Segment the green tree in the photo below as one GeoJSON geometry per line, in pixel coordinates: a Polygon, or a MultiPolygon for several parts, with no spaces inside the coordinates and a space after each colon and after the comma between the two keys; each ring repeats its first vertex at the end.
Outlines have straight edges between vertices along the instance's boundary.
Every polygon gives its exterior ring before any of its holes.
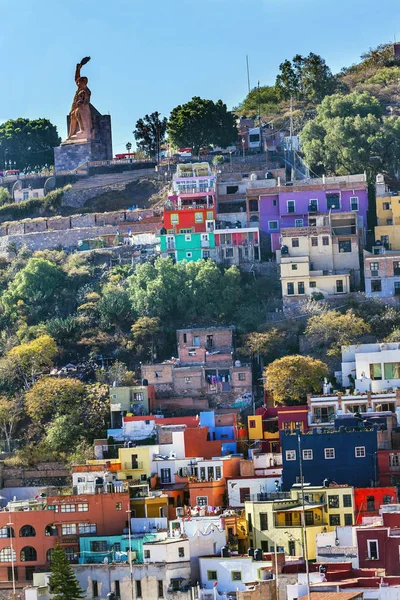
{"type": "Polygon", "coordinates": [[[135,130],[133,132],[135,138],[138,143],[138,147],[147,154],[152,157],[159,155],[161,145],[165,140],[165,136],[167,128],[167,117],[161,118],[160,112],[156,111],[150,114],[146,114],[144,118],[141,118],[137,121],[135,130]]]}
{"type": "Polygon", "coordinates": [[[10,193],[6,187],[1,186],[0,189],[0,206],[7,203],[11,202],[12,198],[11,194],[10,193]]]}
{"type": "Polygon", "coordinates": [[[337,94],[325,98],[317,109],[317,116],[305,125],[300,135],[304,154],[307,164],[312,168],[320,172],[342,174],[357,173],[366,171],[373,174],[378,168],[392,172],[400,157],[400,143],[398,139],[400,128],[400,119],[394,117],[383,121],[383,109],[378,100],[367,93],[354,92],[346,96],[337,94]]]}
{"type": "Polygon", "coordinates": [[[341,352],[342,346],[347,346],[355,343],[364,335],[370,331],[370,326],[361,318],[356,316],[352,309],[342,314],[334,310],[330,310],[320,315],[312,316],[309,320],[305,332],[305,336],[310,346],[316,353],[324,349],[328,356],[341,356],[341,352]]]}
{"type": "Polygon", "coordinates": [[[49,312],[54,312],[62,296],[62,292],[66,282],[66,276],[60,267],[47,260],[32,257],[28,261],[25,267],[17,273],[13,281],[10,282],[7,289],[3,294],[1,298],[1,302],[7,315],[16,318],[23,313],[30,318],[37,320],[48,316],[49,312]]]}
{"type": "MultiPolygon", "coordinates": [[[[58,350],[54,339],[47,335],[43,335],[31,341],[12,348],[5,357],[7,368],[11,370],[10,374],[11,378],[17,378],[25,389],[29,389],[35,383],[39,376],[50,369],[53,365],[53,361],[57,354],[58,350]]],[[[1,363],[0,370],[5,366],[1,363]]]]}
{"type": "Polygon", "coordinates": [[[84,598],[84,594],[79,585],[72,568],[68,561],[63,549],[57,544],[52,555],[51,566],[51,572],[49,584],[52,591],[52,600],[80,600],[84,598]]]}
{"type": "Polygon", "coordinates": [[[70,378],[64,378],[42,377],[29,389],[25,395],[25,399],[26,411],[32,420],[44,425],[53,417],[57,414],[70,414],[76,412],[84,401],[86,388],[84,384],[78,380],[70,378]]]}
{"type": "Polygon", "coordinates": [[[168,133],[169,137],[174,144],[179,147],[191,147],[194,154],[198,155],[200,148],[212,145],[220,146],[224,148],[236,142],[238,135],[234,115],[228,111],[226,105],[220,100],[215,102],[197,97],[193,97],[191,101],[174,108],[171,113],[168,124],[168,133]]]}
{"type": "Polygon", "coordinates": [[[275,86],[261,86],[252,89],[241,104],[236,108],[236,113],[252,116],[258,115],[259,111],[263,114],[277,111],[279,107],[279,97],[278,92],[275,86]]]}
{"type": "Polygon", "coordinates": [[[304,57],[299,54],[294,57],[292,61],[286,60],[279,66],[279,73],[277,77],[275,86],[278,93],[281,98],[286,99],[292,97],[298,100],[304,100],[315,103],[321,102],[324,97],[334,92],[336,83],[331,71],[322,57],[311,52],[308,56],[304,57]]]}
{"type": "Polygon", "coordinates": [[[121,327],[129,325],[133,319],[132,305],[128,294],[126,290],[119,286],[107,285],[102,289],[102,296],[97,305],[97,309],[100,317],[101,324],[106,328],[118,325],[121,327]]]}
{"type": "Polygon", "coordinates": [[[265,388],[272,394],[275,403],[285,403],[289,405],[295,403],[304,403],[308,393],[316,393],[321,391],[324,378],[328,376],[328,368],[326,364],[319,360],[314,359],[309,356],[293,355],[295,356],[286,356],[276,360],[269,365],[264,371],[265,381],[265,388]]]}
{"type": "Polygon", "coordinates": [[[6,443],[6,448],[8,452],[12,452],[14,439],[17,428],[24,414],[23,406],[23,402],[20,396],[9,398],[5,396],[0,396],[0,432],[2,437],[6,443]]]}
{"type": "Polygon", "coordinates": [[[155,358],[157,348],[160,344],[161,324],[160,319],[156,317],[141,317],[132,325],[131,329],[133,340],[133,347],[146,358],[153,362],[155,358]]]}
{"type": "Polygon", "coordinates": [[[30,120],[26,118],[19,118],[15,120],[10,120],[0,125],[0,165],[11,162],[11,168],[16,168],[21,170],[28,169],[40,169],[45,166],[54,164],[54,148],[60,144],[61,140],[58,135],[56,127],[47,119],[42,119],[30,120]]]}
{"type": "Polygon", "coordinates": [[[244,351],[251,355],[258,360],[259,364],[263,367],[264,361],[273,359],[284,352],[284,333],[276,328],[273,328],[264,332],[253,332],[246,335],[244,339],[244,343],[243,347],[244,351]]]}

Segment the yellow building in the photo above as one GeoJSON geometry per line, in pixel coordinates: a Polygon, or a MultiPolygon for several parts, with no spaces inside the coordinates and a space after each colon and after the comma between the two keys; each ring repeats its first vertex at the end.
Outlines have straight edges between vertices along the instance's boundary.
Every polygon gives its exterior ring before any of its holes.
{"type": "Polygon", "coordinates": [[[290,492],[270,494],[271,500],[245,503],[245,510],[247,521],[249,545],[254,548],[261,548],[265,551],[273,551],[276,543],[277,550],[293,556],[305,556],[304,535],[307,535],[308,559],[312,560],[316,558],[316,534],[332,531],[339,525],[352,525],[354,521],[354,495],[352,487],[344,486],[328,488],[318,486],[312,487],[306,484],[304,489],[305,521],[305,527],[301,526],[303,510],[300,485],[294,486],[290,492]]]}
{"type": "Polygon", "coordinates": [[[140,479],[147,480],[152,474],[151,462],[154,454],[159,453],[159,446],[138,446],[131,448],[119,448],[119,461],[122,469],[117,473],[118,479],[140,479]]]}
{"type": "Polygon", "coordinates": [[[375,228],[375,240],[381,241],[388,250],[400,250],[400,195],[394,196],[387,193],[376,198],[376,207],[377,225],[375,228]]]}

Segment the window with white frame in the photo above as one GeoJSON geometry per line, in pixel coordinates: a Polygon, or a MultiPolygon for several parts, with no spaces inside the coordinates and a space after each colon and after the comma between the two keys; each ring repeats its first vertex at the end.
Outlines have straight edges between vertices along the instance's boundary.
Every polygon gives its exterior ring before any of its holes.
{"type": "Polygon", "coordinates": [[[352,211],[358,211],[359,209],[359,201],[358,197],[351,197],[350,200],[350,207],[352,211]]]}
{"type": "Polygon", "coordinates": [[[77,531],[77,529],[76,524],[66,523],[67,524],[62,524],[62,535],[76,535],[77,531]]]}
{"type": "Polygon", "coordinates": [[[325,459],[335,459],[335,449],[333,448],[325,448],[324,451],[324,455],[325,459]]]}
{"type": "Polygon", "coordinates": [[[304,221],[303,219],[295,219],[295,227],[303,227],[304,221]]]}
{"type": "Polygon", "coordinates": [[[304,449],[302,454],[303,456],[303,460],[313,460],[313,450],[311,449],[304,449]]]}
{"type": "Polygon", "coordinates": [[[287,203],[287,212],[290,213],[294,213],[296,212],[295,207],[295,200],[288,200],[287,203]]]}
{"type": "Polygon", "coordinates": [[[89,510],[89,506],[88,503],[78,503],[78,512],[87,512],[89,510]]]}
{"type": "Polygon", "coordinates": [[[373,560],[378,560],[379,558],[379,551],[378,540],[367,540],[368,555],[368,559],[373,560]]]}
{"type": "Polygon", "coordinates": [[[78,527],[79,529],[79,534],[93,534],[97,533],[97,525],[94,523],[79,523],[78,527]]]}
{"type": "Polygon", "coordinates": [[[61,506],[61,512],[75,512],[76,508],[76,505],[74,504],[64,504],[62,505],[61,506]]]}
{"type": "Polygon", "coordinates": [[[190,242],[191,240],[191,234],[185,234],[185,240],[186,242],[190,242]]]}
{"type": "Polygon", "coordinates": [[[288,461],[292,461],[296,460],[296,451],[294,450],[287,450],[286,453],[286,460],[288,461]]]}
{"type": "Polygon", "coordinates": [[[196,502],[197,506],[207,506],[208,504],[208,497],[206,496],[199,496],[196,498],[196,502]]]}
{"type": "Polygon", "coordinates": [[[186,258],[192,258],[192,252],[186,252],[186,258]]]}
{"type": "Polygon", "coordinates": [[[268,221],[268,229],[271,231],[275,231],[279,229],[279,226],[278,221],[268,221]]]}
{"type": "Polygon", "coordinates": [[[362,447],[355,447],[355,457],[358,458],[364,458],[366,455],[366,451],[364,446],[360,446],[362,447]]]}

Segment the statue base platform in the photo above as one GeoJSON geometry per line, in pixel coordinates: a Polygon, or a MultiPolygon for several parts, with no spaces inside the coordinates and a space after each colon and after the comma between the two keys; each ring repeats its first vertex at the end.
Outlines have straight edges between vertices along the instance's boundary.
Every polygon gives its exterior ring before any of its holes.
{"type": "Polygon", "coordinates": [[[88,162],[105,160],[103,145],[95,140],[87,140],[69,140],[54,149],[55,167],[55,171],[70,171],[75,169],[83,163],[88,162]]]}

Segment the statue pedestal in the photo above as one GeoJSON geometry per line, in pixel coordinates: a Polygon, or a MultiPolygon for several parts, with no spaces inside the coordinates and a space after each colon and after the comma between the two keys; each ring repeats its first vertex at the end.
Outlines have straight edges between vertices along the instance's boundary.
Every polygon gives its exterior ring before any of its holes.
{"type": "MultiPolygon", "coordinates": [[[[84,162],[101,161],[111,160],[113,156],[112,149],[111,124],[111,119],[109,115],[101,115],[93,105],[91,105],[93,132],[93,139],[78,139],[66,140],[58,147],[54,148],[55,172],[60,171],[70,171],[75,169],[84,162]]],[[[69,131],[69,115],[67,118],[67,127],[69,131]]]]}

